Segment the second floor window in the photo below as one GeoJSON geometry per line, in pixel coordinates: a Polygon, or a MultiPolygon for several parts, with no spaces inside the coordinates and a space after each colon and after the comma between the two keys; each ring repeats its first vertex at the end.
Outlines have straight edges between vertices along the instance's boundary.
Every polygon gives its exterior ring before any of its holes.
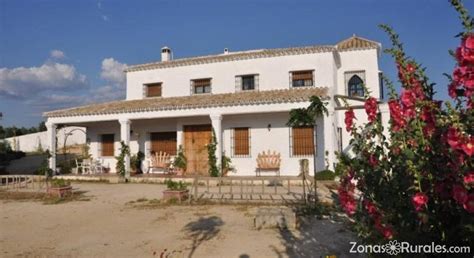
{"type": "Polygon", "coordinates": [[[363,97],[365,92],[364,87],[365,76],[365,72],[363,71],[357,71],[355,72],[346,72],[345,74],[345,78],[347,90],[347,95],[351,97],[363,97]]]}
{"type": "Polygon", "coordinates": [[[290,72],[290,86],[293,87],[304,87],[313,86],[314,84],[313,74],[314,70],[307,70],[303,71],[296,71],[290,72]]]}
{"type": "Polygon", "coordinates": [[[243,91],[251,91],[256,90],[258,89],[258,85],[259,77],[257,74],[252,74],[250,75],[242,75],[236,76],[236,92],[243,91]]]}
{"type": "Polygon", "coordinates": [[[207,79],[199,79],[191,80],[191,88],[192,94],[200,94],[211,93],[211,79],[209,78],[205,78],[207,79]]]}
{"type": "Polygon", "coordinates": [[[145,85],[146,97],[161,97],[162,95],[162,83],[151,83],[153,84],[149,84],[145,85]]]}

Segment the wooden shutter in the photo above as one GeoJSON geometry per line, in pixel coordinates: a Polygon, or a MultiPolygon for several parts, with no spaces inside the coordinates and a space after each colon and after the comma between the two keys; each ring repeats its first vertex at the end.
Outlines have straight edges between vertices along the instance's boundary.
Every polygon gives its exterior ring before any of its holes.
{"type": "Polygon", "coordinates": [[[234,155],[239,156],[245,156],[250,155],[249,134],[249,128],[245,127],[246,128],[234,128],[234,155]]]}
{"type": "Polygon", "coordinates": [[[147,87],[147,97],[160,97],[162,94],[162,85],[161,83],[157,83],[155,84],[149,84],[145,87],[147,87]]]}
{"type": "Polygon", "coordinates": [[[210,79],[197,79],[193,81],[194,83],[194,87],[201,87],[210,86],[211,84],[210,79]]]}
{"type": "Polygon", "coordinates": [[[101,136],[101,156],[110,157],[110,156],[114,156],[114,134],[105,134],[101,136]]]}
{"type": "Polygon", "coordinates": [[[152,133],[150,134],[151,146],[150,150],[155,153],[164,152],[168,153],[170,155],[176,155],[177,151],[177,139],[176,132],[159,132],[157,133],[152,133]]]}
{"type": "Polygon", "coordinates": [[[311,71],[298,71],[292,72],[292,80],[313,80],[313,71],[309,70],[311,71]]]}
{"type": "Polygon", "coordinates": [[[292,128],[292,137],[293,155],[297,156],[300,155],[313,155],[314,153],[314,128],[312,127],[296,127],[292,128]]]}

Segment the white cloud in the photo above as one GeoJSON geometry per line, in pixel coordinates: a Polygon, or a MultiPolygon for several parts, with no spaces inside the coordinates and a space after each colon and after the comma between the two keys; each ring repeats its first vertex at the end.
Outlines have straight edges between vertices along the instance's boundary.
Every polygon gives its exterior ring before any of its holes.
{"type": "Polygon", "coordinates": [[[86,76],[77,72],[75,67],[73,65],[54,62],[47,62],[38,67],[20,67],[9,69],[11,68],[0,68],[0,95],[21,98],[25,98],[36,95],[42,92],[50,90],[59,90],[78,89],[85,88],[87,84],[86,76]]]}
{"type": "Polygon", "coordinates": [[[124,71],[127,67],[127,65],[123,63],[121,63],[117,61],[113,58],[106,58],[102,61],[101,74],[101,78],[114,84],[125,84],[126,78],[124,71]]]}
{"type": "Polygon", "coordinates": [[[50,57],[56,59],[61,59],[65,58],[65,55],[63,51],[59,50],[52,50],[50,53],[50,57]]]}
{"type": "Polygon", "coordinates": [[[107,21],[105,22],[109,21],[109,17],[105,15],[102,15],[102,17],[103,21],[107,21]]]}

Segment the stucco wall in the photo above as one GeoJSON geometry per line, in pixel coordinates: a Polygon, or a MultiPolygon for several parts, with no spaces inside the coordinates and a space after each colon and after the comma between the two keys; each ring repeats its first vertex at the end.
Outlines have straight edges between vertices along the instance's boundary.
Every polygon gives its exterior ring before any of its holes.
{"type": "MultiPolygon", "coordinates": [[[[229,175],[255,175],[256,163],[256,158],[259,153],[265,150],[270,150],[280,152],[282,157],[281,170],[281,175],[299,175],[299,160],[306,157],[310,162],[311,173],[313,169],[313,156],[306,156],[290,157],[290,129],[285,125],[288,119],[288,112],[282,112],[280,113],[274,113],[246,115],[233,115],[223,116],[222,122],[223,136],[223,150],[227,156],[231,156],[231,130],[235,127],[250,127],[251,132],[251,156],[243,158],[231,157],[234,168],[236,168],[236,172],[229,175]]],[[[132,121],[131,126],[131,135],[130,148],[132,154],[136,154],[139,150],[143,152],[148,156],[149,152],[149,133],[154,132],[177,131],[177,145],[182,144],[182,129],[184,125],[211,124],[211,119],[207,116],[194,117],[171,119],[158,119],[140,120],[132,121]]],[[[101,122],[88,126],[88,136],[90,140],[91,153],[95,158],[99,158],[103,160],[103,164],[114,172],[116,162],[114,157],[100,157],[100,135],[112,133],[115,134],[115,155],[118,155],[120,146],[120,126],[118,122],[101,122]]],[[[317,166],[317,171],[325,169],[324,144],[324,126],[320,123],[317,127],[317,143],[318,147],[317,166]]],[[[143,166],[146,170],[148,160],[143,166]]]]}
{"type": "Polygon", "coordinates": [[[132,72],[127,73],[127,99],[139,99],[143,98],[143,84],[159,82],[162,82],[162,97],[183,96],[190,96],[190,79],[207,78],[212,77],[212,93],[230,93],[235,92],[235,76],[249,74],[259,74],[259,90],[282,89],[289,89],[289,72],[297,70],[310,70],[314,69],[315,86],[330,87],[334,87],[334,78],[330,75],[334,74],[333,65],[334,61],[332,52],[322,53],[264,58],[226,62],[196,65],[132,72]]]}
{"type": "MultiPolygon", "coordinates": [[[[13,149],[25,152],[33,152],[38,150],[40,146],[44,150],[48,149],[47,136],[47,132],[40,132],[38,133],[29,134],[16,137],[6,138],[6,139],[10,144],[13,149]]],[[[66,127],[59,130],[57,134],[58,144],[58,148],[63,148],[66,134],[73,132],[67,138],[66,146],[86,143],[86,139],[85,128],[79,127],[66,127]]]]}

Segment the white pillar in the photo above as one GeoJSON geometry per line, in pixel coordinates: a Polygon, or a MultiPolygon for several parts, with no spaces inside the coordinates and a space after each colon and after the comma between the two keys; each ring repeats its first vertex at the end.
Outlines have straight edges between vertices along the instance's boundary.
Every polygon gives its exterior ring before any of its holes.
{"type": "Polygon", "coordinates": [[[222,161],[222,115],[220,114],[211,114],[210,116],[213,128],[215,133],[217,145],[216,147],[216,151],[217,165],[219,169],[219,171],[221,171],[222,161]]]}
{"type": "Polygon", "coordinates": [[[324,130],[324,152],[328,151],[328,153],[327,157],[325,153],[321,154],[324,155],[324,166],[326,166],[326,159],[329,164],[329,168],[327,169],[334,170],[333,165],[335,161],[335,155],[334,153],[336,149],[337,143],[336,139],[337,135],[337,130],[334,121],[335,112],[330,110],[329,112],[329,116],[324,116],[323,118],[324,130]]]}
{"type": "Polygon", "coordinates": [[[51,156],[49,160],[49,168],[53,170],[53,174],[56,170],[56,133],[57,125],[52,123],[46,123],[47,131],[47,140],[48,146],[47,146],[51,156]]]}
{"type": "MultiPolygon", "coordinates": [[[[119,119],[120,126],[121,132],[121,141],[122,141],[128,146],[130,146],[130,123],[131,123],[129,119],[119,119]]],[[[125,158],[125,177],[126,179],[130,179],[130,155],[126,155],[125,158]]]]}

